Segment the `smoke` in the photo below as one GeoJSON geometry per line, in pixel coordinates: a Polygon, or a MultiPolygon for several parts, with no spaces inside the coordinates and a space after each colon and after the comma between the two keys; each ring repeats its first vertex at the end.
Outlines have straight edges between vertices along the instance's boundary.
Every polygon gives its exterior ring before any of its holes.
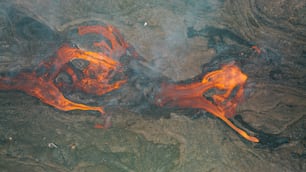
{"type": "MultiPolygon", "coordinates": [[[[192,56],[193,52],[190,48],[190,44],[186,35],[187,27],[195,25],[202,27],[204,23],[209,23],[209,19],[213,14],[215,8],[210,6],[217,3],[206,1],[190,1],[185,4],[187,5],[177,9],[172,6],[158,6],[139,11],[137,15],[145,15],[144,19],[148,24],[142,28],[150,31],[148,35],[130,44],[141,44],[145,42],[149,52],[143,56],[150,55],[151,64],[144,62],[147,66],[142,66],[138,63],[131,63],[129,67],[132,67],[136,75],[134,84],[136,91],[141,90],[149,90],[144,93],[157,88],[159,83],[153,83],[161,76],[155,71],[158,71],[170,80],[184,80],[198,74],[199,68],[202,63],[198,57],[192,56]],[[154,82],[149,84],[146,82],[154,82]]],[[[23,59],[21,65],[11,64],[10,70],[19,70],[25,67],[37,66],[37,64],[47,58],[52,57],[60,45],[67,40],[60,40],[64,36],[71,41],[76,42],[78,46],[91,42],[98,42],[89,34],[83,43],[82,39],[78,40],[78,35],[75,29],[63,32],[58,32],[56,28],[60,28],[63,23],[78,21],[78,16],[90,16],[90,13],[84,12],[91,9],[82,9],[74,4],[68,9],[68,2],[56,1],[46,2],[42,0],[35,1],[19,1],[17,0],[13,2],[18,8],[12,7],[7,11],[9,22],[14,26],[13,35],[14,42],[12,45],[16,46],[12,51],[23,59]],[[76,35],[64,35],[73,31],[76,35]],[[18,69],[14,69],[13,66],[18,66],[18,69]],[[80,13],[76,15],[76,10],[80,13]],[[77,37],[75,40],[73,36],[77,37]]],[[[126,88],[124,94],[116,92],[114,94],[118,93],[118,97],[122,95],[126,97],[130,96],[133,98],[127,98],[122,102],[128,102],[132,99],[136,99],[137,94],[133,97],[129,91],[130,88],[126,88]]],[[[114,101],[110,101],[111,104],[120,104],[119,98],[112,95],[114,101]]],[[[199,54],[199,57],[203,58],[204,54],[199,54]]],[[[87,7],[84,3],[81,7],[87,7]]]]}
{"type": "Polygon", "coordinates": [[[184,23],[184,19],[179,17],[172,12],[166,9],[160,8],[162,9],[150,9],[146,17],[146,21],[148,22],[148,26],[144,27],[147,31],[140,42],[140,45],[143,41],[147,47],[144,47],[145,53],[144,55],[148,57],[151,62],[151,66],[157,71],[159,71],[166,76],[172,78],[176,78],[178,75],[177,71],[180,67],[177,62],[182,61],[185,55],[184,50],[187,46],[186,45],[185,28],[184,23]]]}
{"type": "Polygon", "coordinates": [[[146,51],[144,55],[151,60],[152,64],[151,64],[155,69],[173,80],[183,80],[194,76],[198,74],[200,66],[199,64],[207,62],[211,58],[212,52],[207,49],[205,41],[202,45],[198,44],[199,49],[202,53],[197,54],[189,47],[194,47],[194,43],[186,36],[187,28],[193,26],[200,29],[215,22],[219,11],[218,10],[222,3],[219,1],[214,1],[207,0],[203,1],[177,1],[171,5],[161,2],[160,6],[155,4],[156,8],[145,9],[139,13],[145,16],[143,20],[149,24],[145,27],[143,27],[143,30],[147,30],[141,40],[139,44],[143,44],[147,47],[142,48],[146,51]]]}
{"type": "Polygon", "coordinates": [[[12,73],[17,72],[24,68],[31,68],[39,63],[43,59],[52,55],[60,43],[62,38],[53,30],[47,25],[32,17],[32,13],[26,13],[24,9],[17,6],[11,3],[5,2],[7,3],[1,3],[0,22],[1,22],[0,41],[0,55],[1,59],[0,64],[0,71],[10,71],[7,73],[12,73]]]}

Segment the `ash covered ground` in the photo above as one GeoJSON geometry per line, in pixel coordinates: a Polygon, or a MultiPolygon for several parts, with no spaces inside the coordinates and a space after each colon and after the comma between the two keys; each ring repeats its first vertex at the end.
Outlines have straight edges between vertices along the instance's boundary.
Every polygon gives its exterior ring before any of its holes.
{"type": "Polygon", "coordinates": [[[35,66],[44,59],[51,56],[67,37],[67,30],[88,21],[101,22],[111,24],[118,28],[125,38],[147,62],[138,70],[148,69],[145,77],[158,73],[158,77],[166,78],[173,82],[187,81],[199,75],[219,68],[223,64],[234,60],[248,76],[245,101],[239,105],[237,112],[250,126],[273,136],[289,138],[289,142],[276,147],[247,142],[221,121],[210,114],[197,110],[170,108],[159,109],[146,103],[135,106],[115,106],[111,103],[107,103],[111,96],[105,98],[89,97],[81,99],[76,95],[70,95],[72,99],[89,103],[106,104],[106,112],[112,116],[112,128],[104,130],[94,128],[93,124],[102,120],[97,112],[78,111],[62,112],[42,103],[37,99],[18,91],[0,91],[0,168],[6,171],[220,171],[305,171],[306,151],[305,147],[306,103],[306,40],[305,29],[306,1],[285,1],[281,2],[251,1],[215,1],[211,0],[195,1],[176,0],[167,2],[161,1],[100,1],[77,1],[16,0],[0,2],[0,73],[10,73],[35,66]],[[11,21],[18,21],[23,15],[26,19],[17,26],[11,21]],[[261,49],[260,53],[251,48],[254,44],[261,49]],[[45,28],[42,33],[34,28],[45,28]]]}

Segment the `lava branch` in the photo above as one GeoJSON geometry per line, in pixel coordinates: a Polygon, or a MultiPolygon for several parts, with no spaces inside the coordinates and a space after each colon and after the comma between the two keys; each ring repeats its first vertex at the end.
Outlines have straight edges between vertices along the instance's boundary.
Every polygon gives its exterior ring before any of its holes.
{"type": "Polygon", "coordinates": [[[232,64],[228,64],[223,66],[220,70],[217,70],[209,73],[204,76],[201,82],[197,82],[189,84],[182,85],[178,84],[162,84],[160,91],[156,96],[155,101],[157,105],[162,106],[168,105],[169,106],[176,106],[188,108],[196,108],[205,110],[209,112],[222,120],[229,126],[246,139],[252,142],[259,142],[258,138],[251,136],[241,129],[235,126],[228,118],[233,117],[236,112],[236,108],[238,104],[243,98],[244,86],[248,77],[236,66],[232,64]],[[213,101],[206,99],[204,95],[209,89],[216,89],[223,92],[219,94],[214,94],[212,97],[213,101]],[[236,87],[239,90],[235,90],[236,93],[233,97],[232,93],[236,87]]]}
{"type": "MultiPolygon", "coordinates": [[[[126,78],[121,78],[111,82],[115,73],[123,73],[122,66],[118,59],[126,53],[127,49],[132,47],[128,43],[124,41],[123,37],[115,27],[109,25],[105,26],[93,25],[95,26],[82,26],[77,29],[80,36],[87,34],[100,34],[105,38],[103,41],[97,43],[93,43],[93,46],[100,48],[99,52],[88,51],[73,47],[66,44],[59,48],[55,56],[41,62],[36,68],[20,72],[13,76],[7,77],[9,76],[0,77],[0,90],[19,90],[24,92],[39,99],[43,102],[63,111],[77,110],[90,110],[99,111],[102,115],[105,114],[103,107],[95,106],[90,106],[83,104],[74,102],[66,98],[61,91],[61,88],[68,88],[99,96],[117,89],[126,83],[126,78]],[[81,70],[82,75],[78,75],[73,67],[69,64],[75,59],[80,59],[88,62],[88,65],[81,70]],[[64,87],[66,83],[60,82],[56,82],[56,79],[62,71],[63,72],[69,75],[72,81],[71,85],[68,87],[64,87]],[[105,42],[105,39],[109,40],[110,45],[105,42]]],[[[137,55],[137,52],[132,52],[130,53],[137,55]]]]}

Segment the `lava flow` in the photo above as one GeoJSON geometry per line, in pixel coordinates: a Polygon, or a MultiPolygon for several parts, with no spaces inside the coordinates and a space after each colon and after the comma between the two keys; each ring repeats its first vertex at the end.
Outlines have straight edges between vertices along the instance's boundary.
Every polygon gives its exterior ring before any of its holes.
{"type": "MultiPolygon", "coordinates": [[[[91,110],[98,111],[102,114],[105,114],[103,107],[95,106],[89,106],[84,104],[73,102],[65,97],[62,90],[76,90],[86,93],[100,96],[117,89],[127,82],[127,77],[124,73],[124,69],[119,59],[128,52],[136,58],[140,58],[136,51],[125,41],[117,29],[112,26],[103,26],[95,25],[93,26],[82,26],[78,28],[79,37],[88,34],[97,34],[103,37],[102,41],[93,43],[93,46],[99,51],[89,51],[65,44],[59,48],[55,55],[42,62],[36,67],[29,70],[25,70],[10,76],[0,76],[0,90],[19,90],[38,98],[43,102],[63,111],[77,110],[91,110]],[[86,65],[82,65],[77,69],[73,64],[74,60],[86,61],[86,65]],[[59,75],[63,73],[69,77],[69,82],[58,79],[59,75]]],[[[238,67],[232,64],[228,64],[223,66],[220,70],[214,71],[209,73],[203,77],[202,81],[184,85],[174,84],[163,84],[160,91],[156,97],[156,103],[161,106],[168,105],[203,109],[220,118],[243,137],[248,140],[254,142],[259,142],[258,138],[250,136],[244,131],[235,126],[228,118],[235,116],[236,107],[243,97],[244,87],[247,79],[246,75],[242,73],[238,67]],[[211,96],[213,101],[208,100],[205,96],[212,89],[222,91],[211,96]]],[[[106,122],[110,121],[110,118],[106,118],[106,122]]],[[[99,125],[97,128],[104,127],[99,125]]]]}
{"type": "MultiPolygon", "coordinates": [[[[67,88],[93,94],[99,96],[117,89],[122,85],[126,83],[126,78],[122,78],[112,81],[115,75],[122,72],[122,66],[118,59],[125,54],[129,46],[123,39],[122,35],[112,26],[103,26],[96,25],[92,26],[82,26],[78,28],[78,34],[81,36],[87,34],[99,34],[106,38],[108,42],[103,41],[94,43],[93,45],[102,51],[97,52],[87,51],[65,44],[58,50],[55,56],[50,58],[43,62],[33,69],[29,70],[25,70],[9,77],[8,76],[0,77],[0,90],[19,90],[38,98],[43,102],[63,111],[77,110],[91,110],[98,111],[102,114],[105,113],[102,107],[94,106],[89,106],[84,104],[76,103],[67,99],[60,90],[63,88],[67,88]],[[79,71],[72,67],[71,62],[76,59],[86,61],[88,64],[79,71]],[[56,80],[60,73],[65,73],[70,77],[71,83],[67,83],[56,80]]],[[[135,54],[137,52],[131,52],[135,54]]]]}
{"type": "Polygon", "coordinates": [[[244,87],[247,79],[247,77],[238,67],[233,64],[224,65],[221,69],[209,73],[204,76],[201,82],[197,82],[189,84],[163,84],[155,100],[157,105],[162,106],[168,105],[171,106],[176,106],[188,108],[196,108],[205,110],[209,112],[222,120],[233,129],[246,139],[252,142],[259,142],[258,138],[251,136],[241,129],[235,126],[228,118],[233,117],[235,114],[238,103],[242,100],[244,91],[244,87]],[[205,95],[210,89],[215,89],[222,93],[217,93],[211,96],[213,101],[208,100],[205,95]]]}

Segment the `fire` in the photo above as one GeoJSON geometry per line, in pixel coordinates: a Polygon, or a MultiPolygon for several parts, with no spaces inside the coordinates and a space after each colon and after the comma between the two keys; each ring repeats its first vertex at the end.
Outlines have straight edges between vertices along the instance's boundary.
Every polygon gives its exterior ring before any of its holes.
{"type": "Polygon", "coordinates": [[[112,26],[96,26],[82,26],[77,29],[80,36],[87,34],[101,34],[102,36],[110,41],[110,45],[103,41],[94,43],[93,46],[98,47],[102,51],[96,52],[88,51],[73,47],[66,44],[59,48],[55,56],[44,61],[32,70],[23,71],[11,77],[0,77],[0,90],[19,90],[38,98],[43,102],[63,111],[77,110],[90,110],[99,111],[101,114],[105,114],[103,107],[93,106],[89,106],[84,104],[76,103],[66,98],[61,91],[61,88],[68,88],[100,96],[119,88],[126,83],[126,78],[120,79],[115,81],[111,81],[116,73],[122,73],[122,66],[118,59],[125,54],[130,45],[124,41],[122,36],[117,29],[112,26]],[[88,62],[88,65],[82,69],[81,74],[75,72],[75,70],[69,63],[76,59],[80,59],[88,62]],[[58,75],[63,72],[69,75],[72,81],[71,85],[67,86],[67,83],[59,82],[55,82],[58,75]]]}
{"type": "Polygon", "coordinates": [[[209,73],[204,76],[201,82],[196,82],[189,84],[163,84],[160,91],[156,97],[156,102],[159,106],[163,106],[167,105],[172,106],[176,106],[190,108],[196,108],[205,110],[209,112],[222,120],[233,129],[246,139],[252,142],[259,142],[258,138],[251,136],[241,129],[235,126],[228,118],[233,117],[235,114],[238,103],[242,100],[244,91],[244,87],[247,79],[247,77],[238,67],[233,64],[224,65],[221,69],[209,73]],[[219,92],[211,96],[213,101],[208,100],[204,95],[208,90],[215,89],[219,91],[219,92]]]}

